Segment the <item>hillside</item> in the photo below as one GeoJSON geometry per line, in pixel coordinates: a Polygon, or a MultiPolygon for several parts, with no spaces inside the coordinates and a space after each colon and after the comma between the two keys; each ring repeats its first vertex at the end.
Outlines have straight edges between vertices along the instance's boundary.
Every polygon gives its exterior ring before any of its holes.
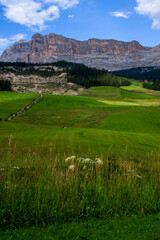
{"type": "Polygon", "coordinates": [[[140,83],[134,82],[131,86],[118,88],[111,86],[92,87],[87,89],[77,96],[63,96],[31,94],[21,94],[5,92],[0,92],[0,159],[1,183],[0,187],[2,212],[0,219],[2,226],[17,226],[46,224],[73,221],[73,219],[98,218],[104,217],[153,213],[159,213],[159,162],[160,140],[160,93],[148,90],[147,94],[133,92],[132,90],[137,87],[141,91],[140,83]],[[39,100],[32,104],[38,96],[39,100]],[[20,108],[25,110],[20,113],[20,108]],[[8,116],[14,116],[11,120],[8,116]]]}
{"type": "Polygon", "coordinates": [[[41,93],[61,95],[77,95],[79,91],[83,91],[83,88],[73,83],[68,83],[67,80],[67,69],[73,65],[72,63],[64,62],[57,62],[53,64],[38,64],[16,63],[5,63],[1,62],[0,65],[0,80],[6,80],[11,82],[12,88],[13,91],[19,93],[41,93]]]}
{"type": "Polygon", "coordinates": [[[58,61],[60,62],[41,64],[24,63],[19,62],[13,63],[0,62],[0,81],[2,82],[6,81],[12,85],[12,91],[20,93],[41,93],[61,95],[77,95],[86,88],[93,86],[114,86],[118,87],[123,86],[127,86],[131,84],[129,80],[125,78],[121,77],[117,77],[106,70],[99,70],[94,68],[90,68],[82,64],[79,64],[62,61],[58,61]]]}
{"type": "Polygon", "coordinates": [[[150,82],[160,80],[160,67],[152,66],[154,67],[142,67],[127,69],[119,71],[115,71],[112,73],[118,76],[134,79],[142,81],[144,81],[146,80],[150,82]]]}

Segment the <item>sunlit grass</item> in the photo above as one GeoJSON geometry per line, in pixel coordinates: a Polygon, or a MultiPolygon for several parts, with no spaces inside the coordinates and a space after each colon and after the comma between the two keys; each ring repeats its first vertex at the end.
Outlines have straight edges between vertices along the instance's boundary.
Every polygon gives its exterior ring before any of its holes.
{"type": "Polygon", "coordinates": [[[109,154],[107,158],[94,156],[86,158],[82,156],[56,156],[52,150],[46,155],[39,156],[36,152],[28,152],[22,161],[27,163],[25,168],[15,165],[14,158],[14,150],[11,145],[11,138],[10,140],[6,166],[0,170],[1,174],[1,184],[0,186],[1,198],[0,202],[1,206],[1,211],[0,220],[2,225],[20,226],[24,224],[32,225],[39,224],[50,224],[59,221],[67,222],[76,219],[91,217],[100,217],[118,215],[118,216],[135,214],[154,213],[160,211],[159,201],[160,197],[159,187],[160,181],[160,162],[154,156],[140,161],[133,159],[122,159],[109,154]]]}
{"type": "Polygon", "coordinates": [[[15,113],[23,107],[31,103],[33,99],[34,99],[39,95],[37,94],[20,94],[9,92],[1,92],[0,90],[0,118],[5,119],[11,114],[15,113]]]}
{"type": "MultiPolygon", "coordinates": [[[[58,221],[69,221],[76,219],[90,217],[99,217],[152,213],[160,212],[160,195],[159,191],[160,177],[160,110],[158,97],[130,92],[115,87],[95,87],[85,91],[82,96],[60,96],[44,95],[40,101],[29,110],[18,116],[9,122],[0,121],[0,165],[1,181],[0,186],[1,200],[1,223],[5,226],[17,226],[25,224],[48,224],[58,221]]],[[[3,93],[3,99],[7,101],[0,101],[0,114],[5,116],[15,111],[18,107],[22,107],[36,95],[19,95],[7,93],[3,93]]]]}

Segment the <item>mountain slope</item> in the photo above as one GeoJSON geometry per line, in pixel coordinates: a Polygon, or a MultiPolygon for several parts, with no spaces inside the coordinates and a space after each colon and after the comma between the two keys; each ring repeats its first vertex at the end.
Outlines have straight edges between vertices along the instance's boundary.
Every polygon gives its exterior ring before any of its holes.
{"type": "Polygon", "coordinates": [[[52,62],[56,61],[63,60],[80,63],[83,63],[88,66],[102,69],[103,68],[111,70],[115,70],[131,68],[135,67],[148,66],[160,66],[160,47],[159,45],[153,48],[145,47],[141,46],[137,41],[127,42],[118,41],[114,40],[108,40],[90,39],[87,41],[79,41],[61,36],[53,33],[44,36],[40,34],[36,33],[32,38],[32,40],[26,41],[22,40],[16,43],[12,46],[7,48],[4,52],[0,58],[0,61],[10,62],[23,61],[28,63],[30,62],[35,63],[41,63],[52,62]]]}

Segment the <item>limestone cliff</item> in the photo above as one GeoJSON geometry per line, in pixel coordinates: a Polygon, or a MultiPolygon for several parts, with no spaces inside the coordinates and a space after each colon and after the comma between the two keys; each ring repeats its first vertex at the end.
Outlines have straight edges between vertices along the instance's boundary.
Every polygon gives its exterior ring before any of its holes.
{"type": "Polygon", "coordinates": [[[141,66],[160,66],[160,46],[152,48],[146,47],[141,46],[137,41],[127,42],[118,41],[114,40],[108,40],[90,39],[87,41],[79,41],[61,36],[53,33],[44,36],[40,34],[36,33],[32,38],[32,40],[26,41],[22,40],[16,43],[12,46],[6,49],[0,58],[0,61],[11,62],[22,61],[27,62],[40,63],[53,62],[61,60],[71,61],[72,62],[83,63],[91,67],[102,68],[112,70],[116,70],[136,67],[141,66]]]}

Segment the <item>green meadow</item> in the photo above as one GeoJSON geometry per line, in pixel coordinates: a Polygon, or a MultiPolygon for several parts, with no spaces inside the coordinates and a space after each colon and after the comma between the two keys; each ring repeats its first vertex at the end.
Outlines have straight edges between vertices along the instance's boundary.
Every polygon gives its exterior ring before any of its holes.
{"type": "Polygon", "coordinates": [[[57,222],[65,223],[75,220],[92,218],[103,219],[114,216],[129,216],[159,213],[160,209],[160,193],[159,189],[160,179],[160,93],[150,90],[144,91],[140,83],[134,81],[131,86],[122,88],[108,87],[93,87],[86,90],[79,96],[66,96],[44,95],[37,104],[10,121],[4,121],[9,115],[15,113],[35,99],[39,94],[19,94],[6,92],[0,93],[0,138],[0,160],[1,182],[0,186],[1,196],[0,202],[1,206],[0,222],[4,227],[13,226],[45,226],[57,222]]]}
{"type": "MultiPolygon", "coordinates": [[[[100,157],[105,158],[113,154],[119,157],[131,157],[144,158],[151,155],[159,156],[159,151],[160,141],[159,137],[160,131],[160,97],[144,94],[129,92],[119,88],[109,87],[94,87],[83,92],[82,96],[62,96],[44,95],[40,102],[29,110],[7,122],[1,121],[0,126],[1,135],[0,136],[0,142],[1,158],[0,163],[2,167],[6,164],[6,158],[8,147],[8,140],[12,137],[12,145],[15,149],[14,154],[14,163],[21,167],[26,164],[22,160],[22,156],[25,157],[29,151],[34,152],[40,157],[52,151],[55,156],[68,157],[72,155],[90,157],[100,157]]],[[[25,94],[1,93],[0,117],[4,119],[12,113],[16,113],[16,111],[30,102],[34,99],[36,95],[25,94]]]]}
{"type": "Polygon", "coordinates": [[[0,118],[4,120],[5,119],[11,114],[15,113],[23,107],[31,103],[32,100],[38,96],[38,94],[18,94],[10,92],[4,92],[0,91],[0,118]]]}

